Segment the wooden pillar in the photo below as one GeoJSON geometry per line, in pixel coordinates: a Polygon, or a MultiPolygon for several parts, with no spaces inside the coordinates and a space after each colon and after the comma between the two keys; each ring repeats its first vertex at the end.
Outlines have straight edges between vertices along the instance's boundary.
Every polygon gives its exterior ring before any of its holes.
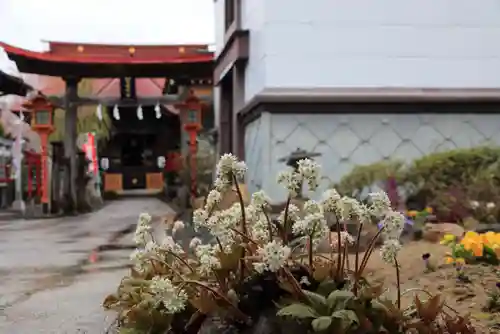
{"type": "Polygon", "coordinates": [[[51,207],[52,213],[59,213],[60,209],[61,200],[61,196],[60,168],[61,162],[64,154],[63,149],[62,143],[58,142],[51,143],[53,148],[52,153],[52,178],[51,183],[52,189],[51,193],[52,199],[51,207]]]}
{"type": "Polygon", "coordinates": [[[63,78],[66,83],[65,100],[65,133],[64,142],[65,164],[65,177],[64,192],[66,201],[64,209],[66,213],[76,213],[77,209],[77,191],[76,187],[77,167],[77,147],[77,106],[71,102],[76,100],[78,96],[78,78],[63,78]]]}

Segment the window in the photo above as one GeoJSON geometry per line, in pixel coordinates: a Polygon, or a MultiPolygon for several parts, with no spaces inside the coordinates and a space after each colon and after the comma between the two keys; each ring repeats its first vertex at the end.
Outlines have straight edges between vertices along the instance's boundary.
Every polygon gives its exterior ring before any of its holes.
{"type": "Polygon", "coordinates": [[[231,25],[232,25],[235,20],[235,0],[224,0],[225,12],[225,30],[227,31],[231,25]]]}

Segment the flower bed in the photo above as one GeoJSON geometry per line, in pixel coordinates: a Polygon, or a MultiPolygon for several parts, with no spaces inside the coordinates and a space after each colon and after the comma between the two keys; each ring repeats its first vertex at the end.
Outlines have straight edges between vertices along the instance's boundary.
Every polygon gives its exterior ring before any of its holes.
{"type": "Polygon", "coordinates": [[[449,311],[440,295],[416,295],[409,305],[403,305],[403,297],[408,294],[401,286],[401,267],[398,254],[402,247],[399,240],[407,218],[402,213],[393,211],[387,195],[382,192],[371,194],[370,204],[363,204],[352,198],[341,195],[333,189],[326,191],[321,201],[307,200],[301,209],[292,204],[292,199],[305,188],[313,191],[317,189],[320,178],[320,166],[308,159],[300,160],[298,170],[280,173],[278,180],[288,191],[289,195],[286,206],[275,221],[269,217],[270,201],[262,191],[255,193],[247,206],[238,186],[246,171],[246,165],[231,155],[223,155],[217,167],[217,177],[203,207],[193,212],[193,223],[197,230],[212,237],[213,243],[204,243],[198,238],[192,238],[188,249],[183,249],[175,240],[178,230],[183,228],[184,222],[176,222],[169,226],[164,240],[155,240],[151,233],[150,218],[147,214],[141,214],[136,233],[137,250],[132,255],[134,266],[129,275],[122,280],[116,293],[107,297],[104,306],[118,311],[120,325],[124,333],[261,333],[344,333],[348,334],[393,333],[476,333],[468,319],[449,311]],[[396,283],[394,299],[385,294],[384,285],[366,279],[367,269],[378,239],[383,241],[379,257],[392,268],[396,283]],[[363,227],[370,224],[381,224],[378,232],[369,242],[364,253],[356,252],[353,258],[348,254],[348,247],[359,248],[363,227]],[[227,209],[221,211],[217,205],[233,188],[238,195],[238,202],[227,209]],[[348,221],[357,223],[357,234],[351,235],[341,227],[348,221]],[[318,253],[318,245],[327,238],[331,238],[329,252],[318,253]],[[332,224],[336,232],[333,238],[330,234],[332,224]]]}

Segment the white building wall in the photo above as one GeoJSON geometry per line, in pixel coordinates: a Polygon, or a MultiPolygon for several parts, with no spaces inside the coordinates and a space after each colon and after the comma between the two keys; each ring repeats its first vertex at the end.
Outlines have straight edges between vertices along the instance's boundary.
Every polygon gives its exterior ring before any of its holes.
{"type": "Polygon", "coordinates": [[[244,0],[243,26],[250,29],[251,53],[246,75],[246,101],[265,87],[393,87],[460,88],[500,87],[500,10],[500,2],[495,0],[472,1],[468,0],[371,0],[367,1],[355,0],[244,0]]]}

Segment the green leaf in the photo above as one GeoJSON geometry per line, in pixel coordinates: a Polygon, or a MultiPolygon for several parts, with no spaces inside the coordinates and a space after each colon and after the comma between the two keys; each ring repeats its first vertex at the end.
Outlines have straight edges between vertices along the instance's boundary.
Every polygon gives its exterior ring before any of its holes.
{"type": "Polygon", "coordinates": [[[302,304],[295,303],[287,306],[279,310],[277,313],[278,316],[290,316],[296,318],[302,319],[311,318],[315,318],[319,317],[319,313],[318,315],[315,310],[309,306],[302,304]]]}
{"type": "Polygon", "coordinates": [[[312,292],[307,290],[303,290],[303,293],[307,296],[312,307],[316,310],[327,309],[327,301],[325,297],[317,293],[312,292]]]}
{"type": "Polygon", "coordinates": [[[332,323],[332,318],[328,316],[321,316],[321,317],[314,319],[311,324],[312,327],[315,332],[320,332],[325,331],[329,328],[332,323]]]}
{"type": "Polygon", "coordinates": [[[353,299],[355,296],[351,291],[341,290],[335,290],[328,295],[327,302],[328,306],[331,311],[340,310],[344,309],[349,301],[353,299]]]}
{"type": "Polygon", "coordinates": [[[339,320],[344,331],[352,327],[353,326],[358,326],[359,324],[359,319],[355,312],[351,310],[341,310],[334,312],[331,316],[332,318],[337,319],[339,320]]]}
{"type": "Polygon", "coordinates": [[[332,291],[336,290],[337,286],[336,282],[333,280],[326,280],[321,282],[315,292],[324,296],[328,296],[332,291]]]}

